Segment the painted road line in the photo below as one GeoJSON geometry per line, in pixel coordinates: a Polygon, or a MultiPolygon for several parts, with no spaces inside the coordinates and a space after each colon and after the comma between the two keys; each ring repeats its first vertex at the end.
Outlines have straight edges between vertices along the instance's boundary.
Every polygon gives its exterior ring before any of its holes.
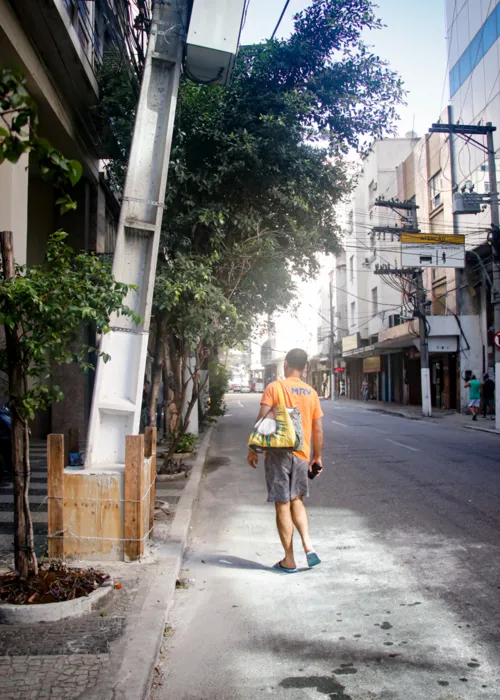
{"type": "Polygon", "coordinates": [[[350,427],[349,426],[337,421],[332,421],[332,423],[340,426],[346,428],[350,427]]]}
{"type": "Polygon", "coordinates": [[[244,408],[244,404],[240,401],[238,401],[238,405],[243,408],[244,408]]]}
{"type": "Polygon", "coordinates": [[[419,452],[420,450],[416,448],[408,446],[408,445],[395,441],[391,439],[385,439],[388,441],[396,445],[412,451],[419,452]]]}

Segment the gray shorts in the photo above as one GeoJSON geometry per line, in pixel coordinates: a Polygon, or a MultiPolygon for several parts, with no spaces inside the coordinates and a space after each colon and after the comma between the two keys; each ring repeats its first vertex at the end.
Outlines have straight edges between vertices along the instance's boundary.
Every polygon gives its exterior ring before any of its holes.
{"type": "Polygon", "coordinates": [[[265,470],[268,493],[268,502],[281,502],[285,503],[299,496],[309,496],[309,485],[308,474],[309,464],[296,456],[292,453],[284,452],[273,452],[266,454],[265,463],[265,470]]]}

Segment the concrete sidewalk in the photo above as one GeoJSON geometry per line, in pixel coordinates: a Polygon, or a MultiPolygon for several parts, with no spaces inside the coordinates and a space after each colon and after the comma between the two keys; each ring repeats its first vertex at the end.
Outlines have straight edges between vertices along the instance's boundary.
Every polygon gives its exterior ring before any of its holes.
{"type": "MultiPolygon", "coordinates": [[[[80,618],[54,623],[31,625],[1,626],[0,631],[0,697],[4,700],[43,700],[59,698],[94,700],[142,700],[148,697],[157,657],[164,636],[166,616],[173,596],[188,536],[193,506],[196,500],[212,432],[210,428],[202,440],[189,480],[157,483],[157,500],[167,501],[174,512],[172,517],[155,523],[154,543],[147,559],[133,563],[91,563],[87,565],[108,572],[121,587],[113,592],[110,602],[102,609],[80,618]]],[[[77,565],[86,566],[86,562],[73,562],[77,565]]]]}
{"type": "MultiPolygon", "coordinates": [[[[447,424],[458,426],[468,429],[500,435],[500,432],[495,429],[495,421],[489,417],[485,419],[479,414],[477,421],[473,421],[470,415],[465,415],[453,410],[433,409],[433,413],[430,418],[422,416],[421,408],[417,406],[406,406],[399,404],[371,400],[367,402],[354,400],[343,398],[339,398],[332,403],[339,408],[343,405],[360,407],[358,408],[401,417],[413,420],[419,420],[429,422],[443,422],[447,424]]],[[[329,399],[324,399],[321,401],[329,401],[329,399]]]]}

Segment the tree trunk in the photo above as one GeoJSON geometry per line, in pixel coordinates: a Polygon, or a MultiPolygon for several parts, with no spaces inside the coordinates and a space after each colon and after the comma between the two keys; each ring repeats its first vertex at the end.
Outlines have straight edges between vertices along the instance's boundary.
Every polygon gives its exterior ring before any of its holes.
{"type": "Polygon", "coordinates": [[[169,424],[169,431],[172,436],[178,432],[179,418],[182,410],[183,392],[183,386],[182,375],[183,367],[182,354],[179,347],[178,339],[170,335],[168,339],[169,366],[170,370],[169,377],[169,402],[168,406],[169,424]]]}
{"type": "MultiPolygon", "coordinates": [[[[154,356],[153,360],[152,383],[150,394],[148,410],[148,424],[153,427],[156,425],[158,402],[159,389],[163,376],[163,366],[165,354],[165,348],[167,341],[167,319],[164,315],[156,317],[156,339],[154,356]]],[[[164,387],[164,398],[165,396],[165,385],[164,387]]]]}
{"type": "MultiPolygon", "coordinates": [[[[33,529],[29,504],[30,465],[29,458],[29,436],[27,422],[23,417],[22,404],[27,379],[20,355],[19,340],[21,329],[18,324],[12,327],[4,325],[5,331],[9,386],[9,405],[11,413],[12,448],[14,507],[14,539],[15,567],[21,578],[26,579],[31,574],[37,574],[37,565],[33,541],[33,529]]],[[[4,279],[15,278],[15,270],[12,232],[0,232],[0,242],[4,279]]]]}

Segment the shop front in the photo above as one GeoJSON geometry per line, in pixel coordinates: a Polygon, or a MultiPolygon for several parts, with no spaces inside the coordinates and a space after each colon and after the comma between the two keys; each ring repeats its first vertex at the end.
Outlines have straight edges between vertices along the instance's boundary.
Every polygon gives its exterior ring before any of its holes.
{"type": "Polygon", "coordinates": [[[368,382],[369,390],[369,399],[376,400],[381,400],[382,394],[382,360],[381,356],[371,356],[363,359],[363,372],[364,378],[368,382]]]}

